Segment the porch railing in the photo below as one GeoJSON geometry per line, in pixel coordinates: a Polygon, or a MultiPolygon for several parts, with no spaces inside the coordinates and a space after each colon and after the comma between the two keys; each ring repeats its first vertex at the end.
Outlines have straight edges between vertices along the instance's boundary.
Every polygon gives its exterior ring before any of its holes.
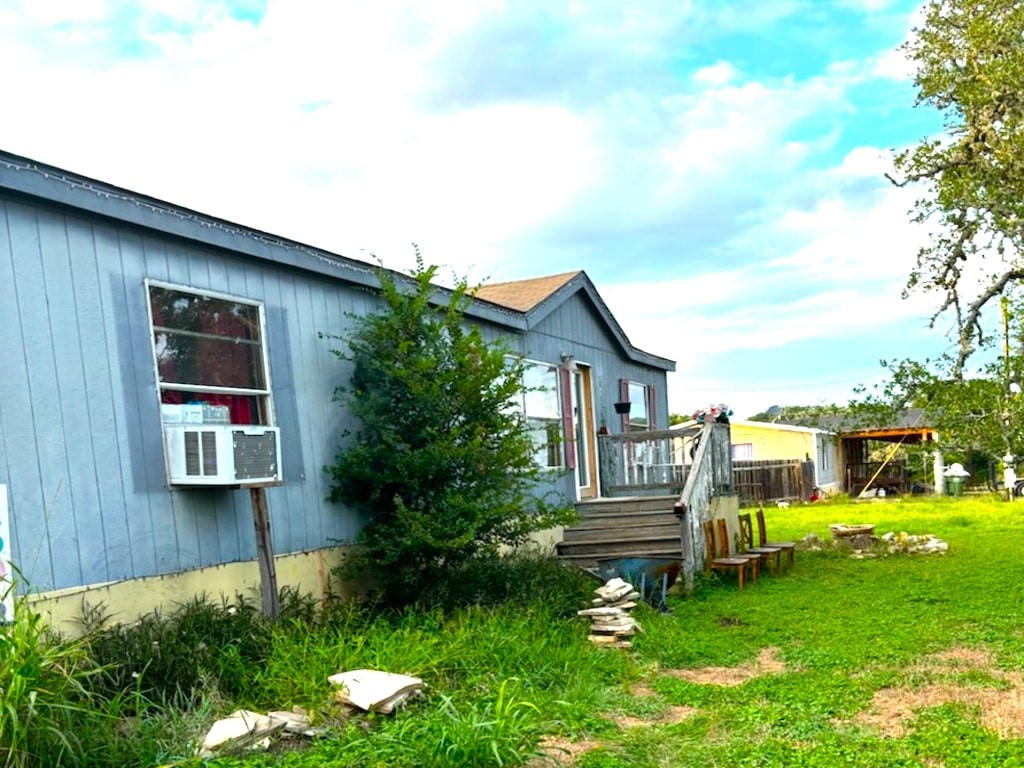
{"type": "Polygon", "coordinates": [[[732,492],[733,488],[730,429],[727,424],[709,423],[700,428],[701,434],[692,458],[692,470],[675,506],[675,512],[680,521],[681,547],[683,555],[683,572],[685,589],[689,592],[693,589],[695,571],[703,567],[705,543],[703,523],[711,518],[712,499],[715,495],[732,492]]]}
{"type": "Polygon", "coordinates": [[[685,486],[696,438],[702,428],[692,427],[687,429],[634,432],[599,436],[600,442],[601,470],[600,475],[603,495],[612,497],[637,495],[678,494],[685,486]]]}

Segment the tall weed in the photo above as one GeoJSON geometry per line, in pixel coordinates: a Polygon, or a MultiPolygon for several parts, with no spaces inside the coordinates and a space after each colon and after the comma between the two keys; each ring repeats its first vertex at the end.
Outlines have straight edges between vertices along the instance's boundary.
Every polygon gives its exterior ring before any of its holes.
{"type": "Polygon", "coordinates": [[[17,601],[12,621],[0,626],[0,765],[7,768],[37,765],[85,764],[85,748],[79,736],[83,723],[101,716],[91,706],[88,681],[100,670],[90,659],[84,644],[74,641],[64,641],[49,631],[43,617],[24,602],[17,601]]]}

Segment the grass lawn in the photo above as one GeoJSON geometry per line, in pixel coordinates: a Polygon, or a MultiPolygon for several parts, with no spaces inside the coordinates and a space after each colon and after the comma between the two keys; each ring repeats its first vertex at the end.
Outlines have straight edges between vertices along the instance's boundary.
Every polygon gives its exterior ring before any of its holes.
{"type": "Polygon", "coordinates": [[[662,705],[690,708],[680,721],[651,728],[622,730],[576,762],[580,766],[754,765],[969,766],[1024,765],[1024,606],[1018,552],[1024,539],[1024,504],[968,498],[806,506],[767,511],[771,538],[798,539],[810,531],[828,540],[828,523],[875,523],[877,532],[933,533],[949,542],[949,554],[856,559],[831,551],[798,553],[794,572],[740,591],[731,583],[705,584],[691,599],[673,601],[673,615],[648,617],[648,634],[636,643],[647,686],[662,705]],[[712,674],[692,675],[694,669],[717,666],[740,669],[718,671],[719,685],[712,674]]]}
{"type": "MultiPolygon", "coordinates": [[[[670,597],[671,614],[640,607],[636,612],[644,629],[631,650],[599,648],[587,642],[587,623],[573,614],[587,603],[592,585],[564,577],[577,575],[549,563],[515,577],[518,599],[487,608],[409,611],[396,616],[343,608],[321,618],[299,617],[272,625],[248,657],[216,647],[220,683],[201,690],[191,708],[170,714],[181,734],[241,706],[263,711],[302,706],[329,728],[328,736],[298,747],[207,762],[217,766],[337,766],[384,767],[566,765],[593,768],[664,766],[1024,766],[1024,587],[1021,583],[1024,503],[977,498],[815,504],[767,511],[771,538],[800,540],[808,531],[827,541],[829,523],[875,523],[877,532],[933,533],[949,542],[948,554],[855,559],[836,551],[798,552],[794,571],[766,578],[740,592],[733,578],[699,579],[694,595],[670,597]],[[421,676],[428,693],[391,716],[340,716],[325,679],[336,671],[369,667],[421,676]]],[[[198,765],[186,738],[159,736],[130,753],[94,752],[87,765],[198,765]]]]}
{"type": "Polygon", "coordinates": [[[221,761],[221,765],[545,765],[531,753],[538,744],[550,749],[549,761],[588,768],[663,766],[971,766],[1024,765],[1024,633],[1022,627],[1021,547],[1024,542],[1024,503],[1008,504],[988,497],[813,505],[767,511],[771,538],[800,540],[808,531],[828,540],[828,523],[875,523],[877,532],[934,533],[950,543],[948,554],[857,559],[832,551],[798,552],[795,570],[778,578],[765,578],[741,592],[730,578],[700,581],[693,597],[671,599],[672,613],[639,612],[645,630],[630,652],[589,647],[584,620],[502,609],[435,617],[432,627],[420,615],[358,642],[361,647],[380,642],[382,667],[425,676],[431,694],[393,717],[351,726],[344,736],[296,753],[221,761]]]}

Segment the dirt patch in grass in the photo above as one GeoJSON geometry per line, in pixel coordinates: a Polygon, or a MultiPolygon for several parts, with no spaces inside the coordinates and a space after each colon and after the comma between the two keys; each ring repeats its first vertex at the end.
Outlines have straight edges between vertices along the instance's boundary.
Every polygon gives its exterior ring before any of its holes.
{"type": "Polygon", "coordinates": [[[968,685],[951,682],[937,682],[911,688],[886,688],[875,693],[870,710],[858,714],[851,722],[873,728],[883,737],[898,738],[905,736],[909,729],[909,723],[919,710],[950,703],[959,704],[978,710],[980,724],[1003,738],[1024,738],[1024,676],[1019,672],[1010,672],[996,668],[991,654],[983,650],[964,648],[952,648],[926,658],[911,668],[913,672],[940,677],[944,675],[969,672],[980,672],[999,683],[999,687],[984,687],[977,684],[968,685]]]}
{"type": "Polygon", "coordinates": [[[769,647],[761,650],[755,659],[735,667],[710,667],[695,669],[664,669],[663,674],[703,685],[738,686],[750,680],[765,675],[785,672],[785,665],[779,657],[779,648],[769,647]]]}
{"type": "Polygon", "coordinates": [[[614,716],[610,719],[620,727],[625,728],[644,727],[659,724],[673,724],[681,722],[698,712],[696,708],[680,705],[674,705],[669,707],[664,711],[652,717],[639,717],[627,715],[614,716]]]}
{"type": "Polygon", "coordinates": [[[532,761],[527,765],[532,766],[549,766],[553,763],[564,766],[573,766],[578,756],[601,745],[599,741],[586,739],[579,741],[571,741],[567,738],[550,736],[542,739],[540,745],[548,757],[546,760],[532,761]]]}

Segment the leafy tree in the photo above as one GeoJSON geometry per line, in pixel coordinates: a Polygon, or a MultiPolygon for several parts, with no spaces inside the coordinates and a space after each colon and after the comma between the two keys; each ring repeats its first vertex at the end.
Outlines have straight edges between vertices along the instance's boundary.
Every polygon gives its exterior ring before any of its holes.
{"type": "Polygon", "coordinates": [[[848,413],[844,407],[832,404],[821,404],[805,406],[787,406],[779,407],[778,413],[766,411],[755,414],[748,419],[749,421],[768,422],[779,422],[801,426],[830,429],[837,429],[846,425],[848,413]]]}
{"type": "Polygon", "coordinates": [[[903,49],[916,66],[917,103],[938,109],[945,118],[945,136],[925,140],[895,157],[899,185],[922,184],[924,194],[914,207],[915,220],[932,224],[931,242],[921,249],[906,288],[938,293],[940,305],[931,322],[950,310],[956,318],[958,348],[951,365],[952,376],[960,378],[967,358],[986,342],[981,313],[990,301],[1024,279],[1024,88],[1024,4],[1017,0],[929,0],[924,9],[924,21],[903,49]]]}
{"type": "Polygon", "coordinates": [[[569,521],[572,511],[533,496],[541,471],[534,461],[534,447],[514,404],[522,398],[524,361],[510,354],[504,342],[487,342],[477,328],[465,322],[465,312],[471,300],[462,280],[442,305],[433,282],[437,267],[425,267],[418,253],[411,284],[399,284],[391,273],[378,269],[384,311],[356,319],[356,329],[347,339],[347,350],[333,350],[337,357],[355,364],[349,387],[338,387],[334,399],[362,421],[352,443],[337,454],[334,464],[325,468],[332,478],[331,500],[349,504],[368,518],[353,565],[361,575],[373,575],[389,602],[408,603],[440,581],[445,571],[477,555],[495,553],[501,546],[521,543],[529,533],[569,521]]]}
{"type": "Polygon", "coordinates": [[[990,362],[984,366],[977,377],[957,378],[949,373],[955,365],[955,358],[946,357],[933,361],[918,362],[910,360],[886,363],[890,374],[887,381],[872,391],[864,393],[864,399],[855,407],[862,414],[872,414],[877,422],[909,407],[924,409],[923,421],[938,432],[944,452],[962,457],[972,453],[995,457],[1011,454],[1019,457],[1024,456],[1024,398],[1016,385],[1024,371],[1024,359],[1020,355],[1011,357],[1009,375],[1002,360],[990,362]]]}

